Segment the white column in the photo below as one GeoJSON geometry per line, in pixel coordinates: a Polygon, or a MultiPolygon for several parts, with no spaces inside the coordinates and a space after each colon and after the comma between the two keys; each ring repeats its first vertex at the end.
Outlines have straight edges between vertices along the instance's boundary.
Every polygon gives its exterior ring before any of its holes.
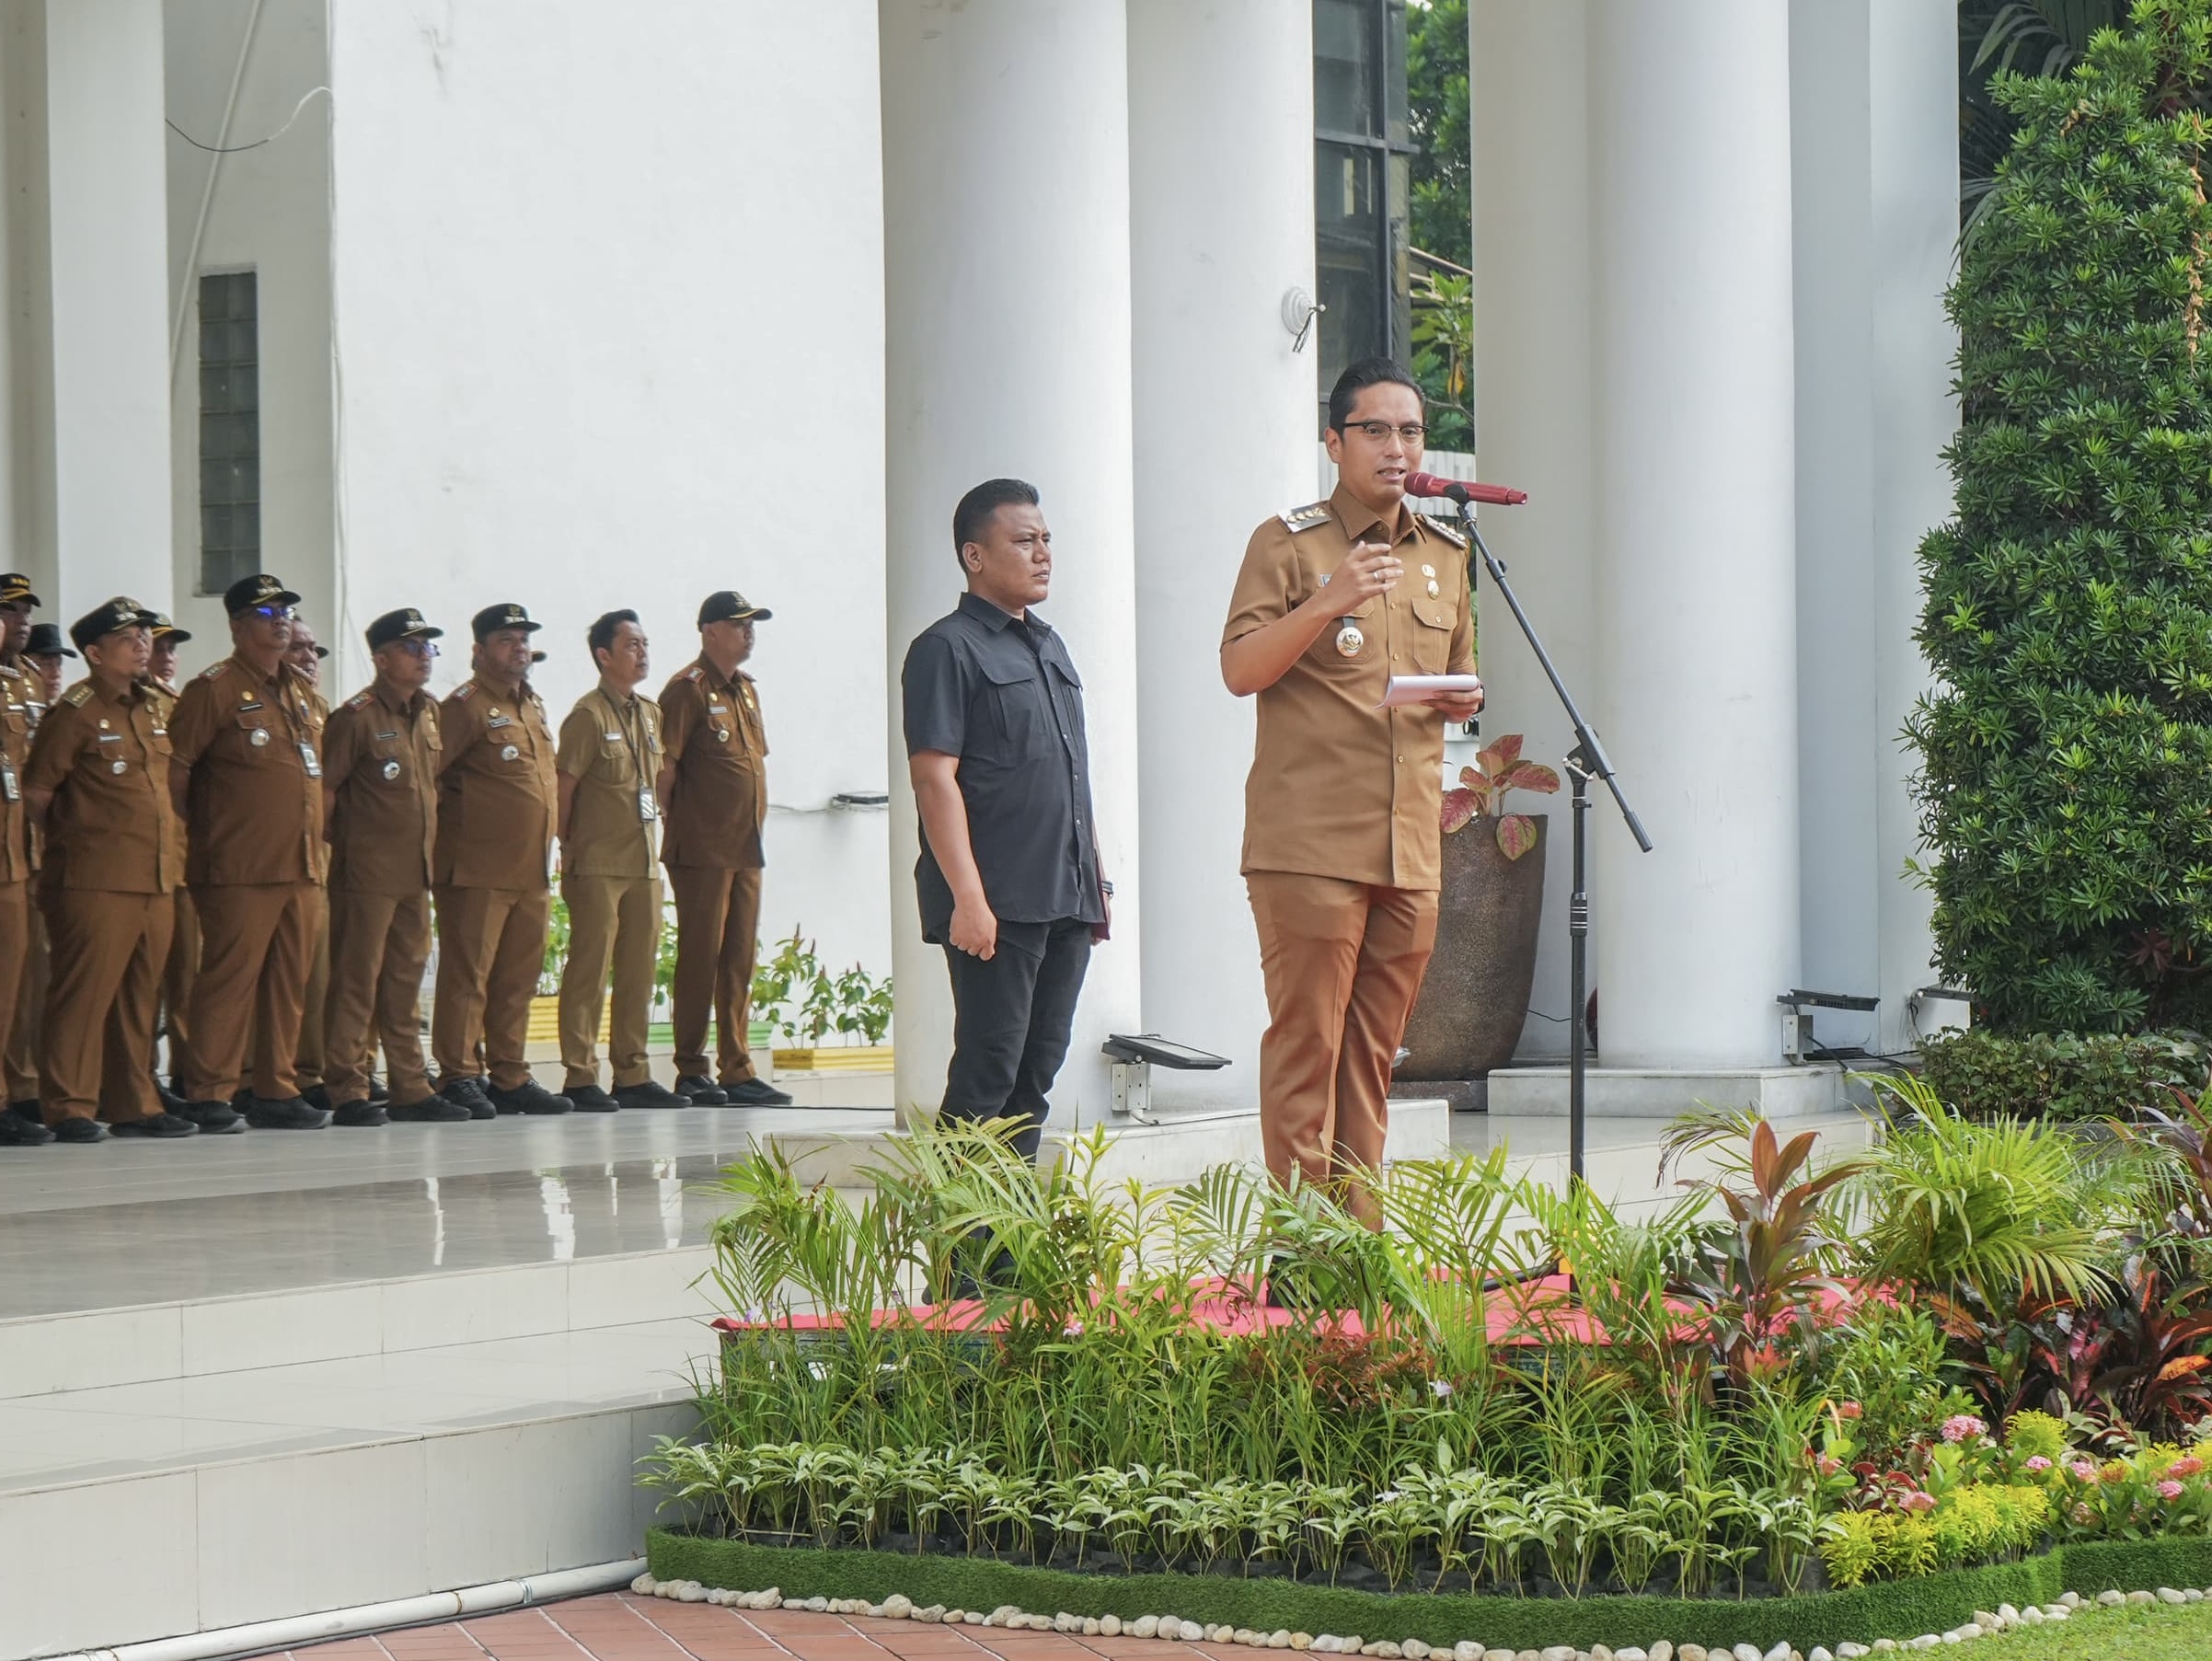
{"type": "Polygon", "coordinates": [[[893,811],[891,861],[899,1104],[929,1112],[940,1102],[950,1040],[950,1001],[941,951],[920,942],[911,879],[917,836],[901,726],[899,672],[914,635],[955,605],[963,584],[950,531],[953,505],[968,487],[994,475],[1021,477],[1038,486],[1056,545],[1052,598],[1040,611],[1064,634],[1084,682],[1094,801],[1104,867],[1116,884],[1114,940],[1095,954],[1054,1103],[1055,1125],[1096,1123],[1108,1114],[1108,1070],[1097,1053],[1104,1032],[1138,1024],[1141,950],[1132,502],[1127,42],[1121,0],[880,0],[886,241],[889,742],[893,811]]]}
{"type": "Polygon", "coordinates": [[[1791,26],[1796,311],[1800,741],[1804,984],[1882,998],[1873,1018],[1821,1014],[1822,1039],[1895,1051],[1910,1045],[1909,998],[1931,980],[1929,895],[1903,873],[1918,848],[1918,813],[1908,788],[1914,761],[1900,731],[1929,675],[1913,636],[1922,599],[1916,562],[1918,539],[1950,513],[1951,487],[1940,453],[1957,424],[1948,370],[1957,341],[1941,305],[1957,228],[1955,87],[1949,19],[1911,0],[1791,0],[1791,26]]]}
{"type": "Polygon", "coordinates": [[[46,594],[48,615],[63,625],[117,592],[168,609],[171,591],[170,469],[162,0],[49,0],[44,11],[48,241],[52,330],[52,464],[58,583],[46,594]]]}
{"type": "Polygon", "coordinates": [[[1775,998],[1798,974],[1796,690],[1788,10],[1767,0],[1714,0],[1688,8],[1595,0],[1589,16],[1596,482],[1596,647],[1603,673],[1596,719],[1658,848],[1640,856],[1602,796],[1595,809],[1597,976],[1604,1059],[1608,1067],[1705,1068],[1771,1064],[1780,1057],[1775,998]]]}
{"type": "MultiPolygon", "coordinates": [[[[1956,238],[1958,165],[1953,25],[1948,9],[1908,0],[1871,0],[1870,84],[1872,156],[1873,534],[1877,634],[1874,752],[1880,964],[1880,1048],[1894,1053],[1912,1043],[1907,1000],[1932,981],[1931,895],[1904,875],[1906,861],[1919,855],[1918,812],[1909,790],[1916,759],[1901,740],[1903,724],[1931,677],[1913,637],[1924,601],[1916,556],[1921,537],[1953,513],[1953,483],[1940,454],[1954,434],[1960,419],[1949,375],[1959,340],[1941,306],[1956,238]]],[[[1957,1005],[1942,1005],[1922,1016],[1920,1025],[1964,1016],[1957,1005]]]]}
{"type": "Polygon", "coordinates": [[[1181,0],[1131,0],[1128,7],[1136,534],[1135,583],[1143,861],[1146,897],[1142,988],[1146,1026],[1232,1058],[1219,1073],[1156,1073],[1155,1092],[1165,1104],[1257,1107],[1257,1044],[1267,1018],[1254,929],[1238,873],[1254,709],[1224,689],[1217,666],[1220,628],[1247,538],[1262,517],[1313,499],[1316,352],[1295,353],[1280,311],[1285,291],[1315,286],[1310,8],[1268,0],[1227,0],[1203,8],[1181,0]]]}
{"type": "MultiPolygon", "coordinates": [[[[1470,11],[1478,445],[1481,476],[1529,490],[1526,506],[1482,512],[1481,528],[1576,696],[1587,701],[1597,690],[1593,661],[1592,285],[1586,0],[1476,0],[1470,11]]],[[[1558,767],[1573,743],[1571,729],[1544,675],[1497,594],[1485,583],[1480,593],[1480,668],[1490,698],[1481,723],[1486,740],[1519,732],[1528,756],[1558,767]]],[[[1565,796],[1518,804],[1550,813],[1544,917],[1530,1007],[1554,1018],[1569,1016],[1566,916],[1571,874],[1565,796]]],[[[1521,1049],[1529,1060],[1565,1055],[1567,1026],[1530,1017],[1521,1049]]]]}

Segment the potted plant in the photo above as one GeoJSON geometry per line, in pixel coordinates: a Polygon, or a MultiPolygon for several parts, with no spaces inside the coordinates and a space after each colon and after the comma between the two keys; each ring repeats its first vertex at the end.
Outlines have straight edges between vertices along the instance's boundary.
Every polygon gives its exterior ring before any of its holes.
{"type": "Polygon", "coordinates": [[[777,1072],[884,1071],[893,1065],[892,1049],[882,1044],[892,1018],[891,980],[870,976],[858,963],[834,976],[820,962],[813,943],[795,929],[758,966],[753,985],[754,1009],[771,1020],[786,1043],[772,1053],[777,1072]],[[843,1042],[831,1045],[822,1041],[834,1031],[843,1042]]]}
{"type": "Polygon", "coordinates": [[[1525,1022],[1541,920],[1547,816],[1504,811],[1505,797],[1513,790],[1549,794],[1561,788],[1555,770],[1521,758],[1522,736],[1502,736],[1460,771],[1461,786],[1445,793],[1442,807],[1442,888],[1435,947],[1402,1042],[1411,1054],[1397,1073],[1401,1080],[1472,1080],[1510,1061],[1525,1022]]]}

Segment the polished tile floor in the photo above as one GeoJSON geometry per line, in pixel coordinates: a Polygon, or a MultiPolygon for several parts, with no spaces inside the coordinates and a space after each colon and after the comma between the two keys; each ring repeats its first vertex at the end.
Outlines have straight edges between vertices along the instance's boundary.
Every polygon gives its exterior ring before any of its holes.
{"type": "Polygon", "coordinates": [[[287,1653],[300,1661],[1227,1661],[1250,1654],[1233,1644],[1176,1644],[962,1626],[958,1628],[794,1611],[741,1611],[619,1593],[310,1646],[287,1653]]]}
{"type": "Polygon", "coordinates": [[[578,1116],[300,1134],[265,1132],[168,1144],[119,1142],[0,1151],[0,1319],[661,1250],[698,1243],[723,1205],[705,1186],[759,1136],[862,1136],[892,1127],[892,1113],[795,1108],[578,1116]]]}

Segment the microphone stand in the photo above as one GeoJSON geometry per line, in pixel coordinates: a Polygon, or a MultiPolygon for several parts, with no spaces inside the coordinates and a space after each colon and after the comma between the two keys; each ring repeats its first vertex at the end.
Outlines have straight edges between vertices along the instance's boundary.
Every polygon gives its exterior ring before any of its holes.
{"type": "Polygon", "coordinates": [[[1589,910],[1585,883],[1585,825],[1590,779],[1603,779],[1641,851],[1652,852],[1653,843],[1624,794],[1600,740],[1583,715],[1506,579],[1506,566],[1492,553],[1479,532],[1472,502],[1463,500],[1457,503],[1460,521],[1469,543],[1469,576],[1470,603],[1476,592],[1478,559],[1510,609],[1573,729],[1576,742],[1564,760],[1572,790],[1572,891],[1569,914],[1571,1001],[1570,1113],[1570,1185],[1585,1186],[1585,1099],[1588,1042],[1586,975],[1589,910]]]}

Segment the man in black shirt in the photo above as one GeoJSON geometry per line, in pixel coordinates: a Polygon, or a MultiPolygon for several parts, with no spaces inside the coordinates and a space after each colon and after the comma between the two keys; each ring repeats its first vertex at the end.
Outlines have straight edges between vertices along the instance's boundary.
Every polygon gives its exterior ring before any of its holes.
{"type": "Polygon", "coordinates": [[[1018,479],[992,479],[967,492],[955,510],[953,537],[969,589],[955,610],[926,629],[910,647],[902,674],[905,733],[922,832],[916,878],[924,940],[945,946],[955,1005],[954,1049],[940,1113],[947,1118],[1018,1121],[1014,1147],[1033,1159],[1047,1113],[1046,1096],[1068,1047],[1072,1018],[1093,943],[1107,938],[1112,886],[1101,875],[1092,818],[1080,682],[1061,637],[1028,609],[1047,597],[1052,543],[1034,488],[1018,479]]]}

